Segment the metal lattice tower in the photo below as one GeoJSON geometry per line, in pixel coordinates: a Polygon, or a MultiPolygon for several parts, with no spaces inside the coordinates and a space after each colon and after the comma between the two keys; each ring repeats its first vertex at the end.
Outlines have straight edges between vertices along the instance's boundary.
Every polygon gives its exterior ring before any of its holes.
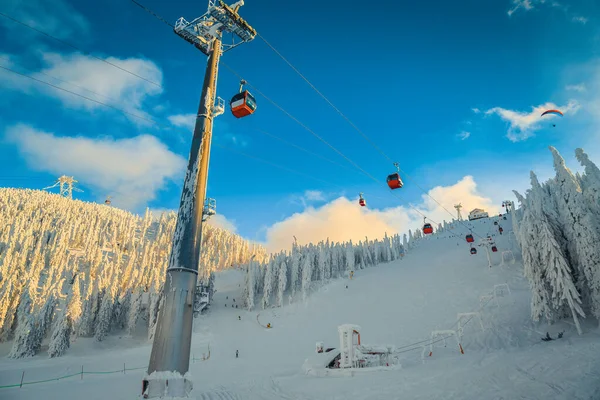
{"type": "Polygon", "coordinates": [[[454,207],[457,211],[457,220],[459,220],[459,221],[463,219],[461,213],[462,204],[460,203],[455,205],[454,206],[454,207]]]}
{"type": "Polygon", "coordinates": [[[66,197],[72,199],[72,195],[73,191],[83,192],[83,190],[75,187],[74,184],[79,182],[72,176],[61,175],[54,184],[54,185],[44,188],[44,190],[53,188],[59,186],[60,196],[66,197]]]}
{"type": "Polygon", "coordinates": [[[214,118],[224,112],[225,102],[216,96],[219,60],[222,53],[254,39],[257,33],[237,12],[245,2],[241,0],[229,6],[221,0],[209,0],[207,12],[190,22],[181,17],[175,24],[174,32],[208,56],[201,96],[194,129],[187,171],[185,176],[176,225],[166,276],[147,374],[143,379],[142,392],[144,398],[184,398],[189,396],[193,386],[189,368],[193,320],[193,300],[201,262],[202,228],[204,220],[215,212],[216,203],[211,199],[206,199],[211,140],[214,118]],[[231,33],[231,43],[224,43],[224,33],[231,33]]]}
{"type": "Polygon", "coordinates": [[[514,211],[514,202],[510,200],[504,200],[502,204],[505,208],[506,212],[509,213],[513,211],[514,211]]]}

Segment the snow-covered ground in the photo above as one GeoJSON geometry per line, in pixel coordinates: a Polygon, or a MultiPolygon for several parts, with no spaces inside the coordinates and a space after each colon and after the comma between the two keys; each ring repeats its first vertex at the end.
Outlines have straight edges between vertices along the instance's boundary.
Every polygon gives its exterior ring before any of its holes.
{"type": "MultiPolygon", "coordinates": [[[[492,254],[493,267],[489,269],[484,249],[472,257],[464,238],[467,231],[463,226],[424,239],[401,260],[356,272],[353,279],[336,280],[320,287],[307,300],[282,307],[249,312],[241,309],[243,273],[238,270],[220,272],[215,281],[217,290],[210,312],[195,320],[192,350],[195,361],[189,366],[194,380],[193,396],[199,399],[461,399],[600,399],[600,333],[594,324],[583,323],[584,335],[579,336],[568,322],[549,327],[532,325],[530,317],[530,291],[515,247],[516,263],[501,263],[501,253],[517,245],[510,239],[511,221],[500,220],[505,232],[499,236],[492,222],[495,218],[468,222],[481,237],[493,233],[499,251],[492,254]],[[326,347],[339,347],[337,326],[345,323],[360,324],[362,343],[392,345],[408,351],[399,354],[402,368],[344,376],[317,377],[305,374],[302,367],[305,360],[315,354],[315,343],[322,340],[326,347]],[[491,293],[494,285],[507,283],[512,291],[481,308],[484,331],[475,317],[465,328],[462,343],[465,352],[462,356],[452,339],[435,344],[431,358],[419,345],[409,345],[428,339],[432,330],[456,329],[456,314],[480,309],[480,296],[491,293]],[[539,340],[548,331],[553,338],[564,329],[564,338],[548,342],[539,340]],[[208,353],[209,345],[210,359],[201,361],[208,353]],[[273,329],[263,328],[269,322],[273,329]]],[[[0,359],[0,386],[20,383],[23,371],[25,383],[74,374],[69,378],[11,388],[0,388],[0,399],[135,399],[141,391],[141,384],[151,347],[143,336],[138,339],[111,337],[102,342],[80,338],[63,358],[47,359],[43,355],[28,359],[0,359]],[[87,371],[113,373],[87,375],[87,371]]],[[[3,344],[0,355],[6,355],[10,348],[3,344]]]]}

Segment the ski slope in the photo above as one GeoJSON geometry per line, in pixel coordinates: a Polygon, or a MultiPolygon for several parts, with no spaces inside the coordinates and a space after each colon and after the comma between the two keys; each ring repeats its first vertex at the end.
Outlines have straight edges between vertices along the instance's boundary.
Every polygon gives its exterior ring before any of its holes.
{"type": "MultiPolygon", "coordinates": [[[[464,223],[472,226],[474,233],[483,237],[493,233],[499,252],[491,253],[493,267],[489,268],[484,248],[472,257],[464,237],[468,230],[463,226],[425,238],[401,260],[369,269],[356,271],[353,279],[336,280],[317,288],[306,301],[267,310],[245,311],[240,308],[244,275],[239,269],[220,272],[215,281],[217,290],[209,313],[195,320],[192,348],[194,360],[189,366],[194,382],[193,396],[198,399],[447,399],[600,399],[599,333],[596,326],[584,325],[585,335],[579,336],[567,322],[549,327],[532,325],[530,318],[530,290],[521,273],[522,268],[515,243],[509,239],[512,229],[510,219],[500,221],[505,233],[499,236],[491,218],[464,223]],[[360,324],[363,344],[395,345],[400,351],[401,368],[334,376],[318,377],[304,373],[303,363],[315,355],[315,343],[322,340],[326,347],[339,347],[337,327],[343,323],[360,324]],[[452,338],[434,345],[432,357],[423,346],[433,330],[455,329],[457,313],[479,311],[481,296],[491,293],[494,285],[508,283],[511,293],[489,302],[480,310],[484,331],[475,317],[464,328],[462,343],[465,354],[461,354],[452,338]],[[501,253],[512,248],[518,261],[501,265],[501,253]],[[548,331],[553,338],[564,329],[564,338],[548,342],[539,340],[548,331]],[[202,355],[208,356],[210,345],[210,359],[202,361],[202,355]]],[[[38,357],[22,360],[0,359],[0,386],[19,383],[24,370],[26,382],[73,374],[70,378],[0,390],[0,399],[134,399],[141,391],[143,369],[132,371],[128,369],[147,366],[151,345],[142,338],[121,338],[114,336],[101,343],[80,337],[64,357],[53,359],[38,357]],[[84,371],[114,371],[109,374],[80,374],[83,365],[84,371]]],[[[9,347],[4,344],[0,349],[3,355],[8,354],[9,347]]]]}

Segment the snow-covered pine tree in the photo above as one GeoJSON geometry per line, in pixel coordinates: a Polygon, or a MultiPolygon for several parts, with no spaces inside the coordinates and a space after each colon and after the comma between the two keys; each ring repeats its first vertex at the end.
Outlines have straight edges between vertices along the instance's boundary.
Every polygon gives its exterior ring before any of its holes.
{"type": "Polygon", "coordinates": [[[279,256],[278,265],[278,276],[277,299],[277,303],[279,307],[283,307],[284,303],[284,296],[286,288],[287,288],[288,266],[285,255],[279,256]]]}
{"type": "MultiPolygon", "coordinates": [[[[575,152],[577,158],[580,163],[585,169],[585,174],[581,179],[584,197],[590,210],[598,217],[600,217],[600,169],[591,161],[586,153],[581,148],[577,148],[575,152]]],[[[600,226],[596,228],[600,231],[600,226]]]]}
{"type": "MultiPolygon", "coordinates": [[[[563,251],[553,232],[552,226],[544,210],[544,190],[539,183],[535,174],[531,172],[532,189],[529,194],[529,202],[522,223],[522,228],[535,237],[529,239],[529,243],[525,242],[520,245],[530,247],[523,251],[524,264],[528,263],[540,269],[534,272],[534,276],[528,276],[531,282],[537,282],[536,274],[540,274],[549,297],[545,297],[539,286],[535,289],[541,292],[540,297],[546,300],[548,306],[553,312],[554,318],[565,315],[569,311],[580,335],[582,331],[579,322],[578,315],[586,317],[581,307],[581,299],[576,287],[571,268],[563,251]],[[530,253],[529,257],[526,252],[530,253]]],[[[523,240],[527,238],[522,236],[523,240]]]]}
{"type": "Polygon", "coordinates": [[[271,303],[271,296],[273,292],[274,282],[274,276],[276,272],[275,269],[276,268],[275,263],[275,259],[273,256],[266,265],[264,283],[263,287],[263,291],[262,308],[264,309],[268,307],[271,303]]]}
{"type": "Polygon", "coordinates": [[[591,211],[586,203],[584,196],[576,178],[566,166],[564,160],[555,148],[550,146],[554,161],[554,167],[556,171],[556,189],[552,193],[556,200],[558,211],[567,241],[571,246],[566,245],[571,250],[568,257],[571,265],[578,270],[576,285],[579,289],[586,304],[596,319],[600,320],[600,254],[597,249],[600,242],[600,235],[598,231],[600,221],[591,211]]]}

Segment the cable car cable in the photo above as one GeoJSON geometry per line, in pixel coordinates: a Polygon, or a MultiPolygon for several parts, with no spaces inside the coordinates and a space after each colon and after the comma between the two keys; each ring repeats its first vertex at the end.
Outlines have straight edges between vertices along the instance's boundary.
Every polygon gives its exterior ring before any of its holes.
{"type": "MultiPolygon", "coordinates": [[[[382,184],[379,180],[369,173],[348,157],[320,136],[277,103],[253,85],[246,80],[246,85],[253,89],[254,92],[257,93],[263,97],[287,116],[337,153],[368,177],[378,184],[382,184]]],[[[242,76],[225,62],[221,61],[221,65],[225,66],[229,71],[242,80],[242,76]]],[[[425,217],[427,216],[414,207],[409,204],[407,205],[422,216],[425,217]]],[[[390,193],[395,197],[401,201],[403,201],[398,195],[390,190],[390,193]]],[[[431,222],[438,223],[428,218],[431,222]]]]}
{"type": "MultiPolygon", "coordinates": [[[[259,94],[285,114],[291,119],[297,123],[314,136],[358,169],[364,174],[374,180],[377,181],[374,177],[349,158],[306,125],[300,121],[295,117],[274,101],[254,86],[246,81],[246,85],[252,88],[254,92],[259,94]]],[[[220,63],[225,66],[228,70],[241,79],[243,77],[228,65],[222,61],[220,63]]]]}
{"type": "MultiPolygon", "coordinates": [[[[274,52],[291,68],[325,101],[341,116],[364,138],[382,155],[391,162],[395,162],[380,148],[359,128],[338,108],[321,92],[287,59],[272,45],[259,33],[257,31],[257,36],[274,52]]],[[[454,214],[451,212],[426,191],[412,178],[404,171],[401,168],[397,167],[400,172],[412,182],[425,194],[433,200],[437,204],[454,218],[454,214]]]]}
{"type": "MultiPolygon", "coordinates": [[[[288,112],[256,88],[247,82],[245,83],[283,112],[289,117],[300,125],[341,156],[370,178],[377,183],[379,183],[379,181],[346,156],[322,138],[309,128],[288,112]]],[[[175,26],[171,24],[159,15],[153,12],[136,1],[130,0],[158,19],[172,28],[175,26]]],[[[243,77],[221,60],[219,64],[223,65],[239,78],[245,81],[243,77]]],[[[409,207],[416,211],[419,214],[425,217],[425,215],[409,204],[409,207]]],[[[395,197],[401,200],[399,196],[390,191],[395,197]]],[[[438,223],[432,220],[431,221],[437,224],[438,223]]]]}
{"type": "Polygon", "coordinates": [[[269,47],[285,62],[324,100],[358,132],[377,150],[385,157],[391,162],[394,161],[382,150],[365,134],[339,109],[322,93],[293,65],[273,46],[259,33],[257,31],[257,36],[269,47]]]}

